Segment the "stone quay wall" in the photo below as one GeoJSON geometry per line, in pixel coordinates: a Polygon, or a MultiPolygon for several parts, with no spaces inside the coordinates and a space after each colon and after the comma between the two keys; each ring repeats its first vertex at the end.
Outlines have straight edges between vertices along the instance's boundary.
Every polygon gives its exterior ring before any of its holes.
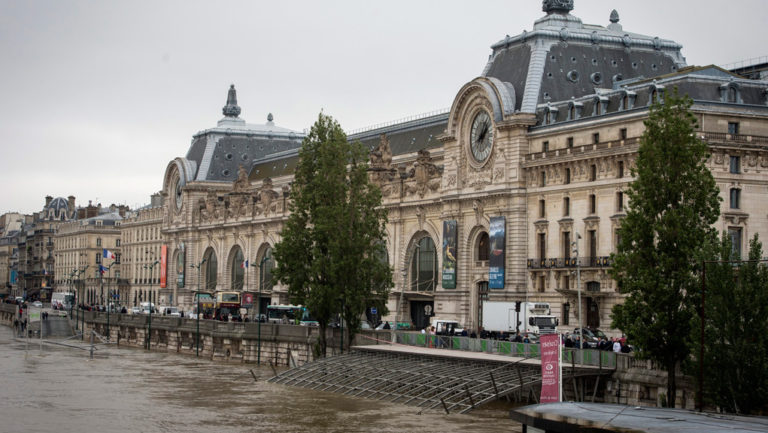
{"type": "MultiPolygon", "coordinates": [[[[150,350],[186,354],[195,356],[197,351],[197,337],[198,321],[193,319],[156,315],[135,315],[100,312],[72,312],[72,326],[85,327],[86,339],[91,330],[121,345],[142,348],[146,348],[149,340],[150,350]]],[[[256,363],[259,358],[259,324],[254,322],[224,322],[209,320],[199,320],[199,356],[215,360],[248,363],[256,363]]],[[[261,362],[278,366],[299,366],[314,359],[315,348],[319,337],[319,328],[284,324],[261,323],[261,362]]],[[[0,323],[11,327],[19,306],[2,303],[0,307],[0,323]]],[[[341,329],[327,329],[328,354],[336,354],[340,349],[341,329]]]]}

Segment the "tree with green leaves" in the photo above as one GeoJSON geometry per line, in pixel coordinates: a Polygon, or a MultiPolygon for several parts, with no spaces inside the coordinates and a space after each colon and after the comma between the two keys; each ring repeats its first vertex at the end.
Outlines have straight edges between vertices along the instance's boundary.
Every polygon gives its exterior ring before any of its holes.
{"type": "MultiPolygon", "coordinates": [[[[756,414],[768,408],[768,269],[766,262],[762,262],[762,246],[756,235],[750,242],[748,259],[742,261],[733,251],[730,239],[724,236],[717,250],[706,265],[703,288],[705,297],[703,366],[704,398],[706,402],[733,413],[756,414]]],[[[691,363],[690,373],[697,377],[701,371],[700,342],[701,316],[695,316],[693,334],[695,361],[691,363]]]]}
{"type": "Polygon", "coordinates": [[[713,225],[719,217],[719,196],[715,180],[705,164],[708,157],[708,146],[694,134],[697,122],[690,110],[692,102],[688,96],[680,97],[676,89],[661,101],[652,105],[639,146],[636,166],[631,170],[635,179],[628,187],[629,207],[618,231],[619,239],[611,272],[621,292],[628,295],[623,304],[615,306],[612,312],[613,327],[622,330],[638,349],[637,356],[653,360],[667,370],[667,407],[675,407],[676,387],[675,372],[690,356],[692,318],[698,304],[698,275],[704,247],[717,241],[713,225]]]}
{"type": "Polygon", "coordinates": [[[283,228],[281,241],[275,245],[274,254],[277,265],[273,277],[287,286],[291,302],[307,306],[320,325],[319,350],[324,357],[327,349],[326,330],[333,318],[339,313],[347,324],[350,340],[360,327],[362,315],[367,307],[375,306],[385,311],[385,304],[392,281],[391,270],[387,262],[381,260],[380,250],[385,238],[386,211],[381,205],[381,193],[378,187],[370,182],[368,174],[368,152],[362,144],[349,142],[341,127],[332,117],[321,113],[302,144],[290,194],[289,216],[283,228]]]}

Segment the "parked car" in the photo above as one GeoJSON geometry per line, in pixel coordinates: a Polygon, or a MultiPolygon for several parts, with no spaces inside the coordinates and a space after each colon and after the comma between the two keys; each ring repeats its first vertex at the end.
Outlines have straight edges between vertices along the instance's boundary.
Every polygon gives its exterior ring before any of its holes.
{"type": "Polygon", "coordinates": [[[131,307],[130,312],[130,314],[141,314],[142,312],[141,308],[137,306],[133,306],[135,307],[131,307]]]}
{"type": "Polygon", "coordinates": [[[36,301],[32,304],[34,307],[41,308],[43,307],[43,303],[40,301],[36,301]]]}

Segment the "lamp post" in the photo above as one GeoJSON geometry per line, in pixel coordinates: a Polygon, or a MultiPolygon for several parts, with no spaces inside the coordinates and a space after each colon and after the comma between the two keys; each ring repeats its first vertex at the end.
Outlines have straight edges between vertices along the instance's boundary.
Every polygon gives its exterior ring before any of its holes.
{"type": "MultiPolygon", "coordinates": [[[[70,272],[69,277],[70,289],[74,281],[74,277],[77,271],[77,269],[75,269],[70,272]]],[[[76,303],[74,299],[70,305],[69,318],[71,320],[74,304],[76,303]]],[[[76,328],[77,326],[77,320],[76,322],[76,328]]],[[[75,293],[77,292],[72,292],[75,293]]]]}
{"type": "MultiPolygon", "coordinates": [[[[88,269],[89,265],[87,265],[78,271],[76,282],[76,288],[79,289],[80,284],[79,284],[82,280],[80,277],[80,275],[84,274],[87,269],[88,269]]],[[[81,328],[80,326],[81,334],[81,340],[85,339],[84,338],[84,310],[79,312],[81,323],[81,328]]],[[[81,306],[82,304],[82,297],[84,297],[84,293],[78,296],[81,300],[81,306]]],[[[83,285],[83,292],[85,291],[84,284],[83,285]]],[[[80,309],[82,310],[82,306],[80,309]]]]}
{"type": "MultiPolygon", "coordinates": [[[[110,305],[111,297],[109,288],[108,286],[107,299],[108,297],[107,304],[107,325],[106,329],[108,342],[110,338],[110,305]]],[[[101,291],[103,297],[103,279],[104,267],[100,264],[100,273],[101,291]]],[[[111,276],[111,267],[118,262],[114,261],[105,269],[110,272],[110,278],[111,276]]]]}
{"type": "Polygon", "coordinates": [[[581,364],[583,364],[584,356],[584,351],[583,353],[584,345],[583,334],[582,313],[581,290],[580,268],[579,249],[578,241],[582,238],[577,231],[575,234],[576,240],[571,243],[575,255],[577,271],[577,288],[579,335],[579,350],[581,360],[581,364]]]}
{"type": "Polygon", "coordinates": [[[261,297],[264,280],[263,265],[270,259],[268,254],[269,250],[267,250],[264,256],[261,260],[259,265],[260,277],[260,281],[258,294],[257,301],[257,317],[258,323],[257,327],[258,331],[258,340],[257,361],[257,365],[260,365],[261,343],[261,297]]]}
{"type": "MultiPolygon", "coordinates": [[[[152,299],[153,299],[151,287],[150,286],[149,294],[148,299],[149,297],[149,315],[148,322],[147,345],[147,350],[151,350],[151,321],[153,306],[152,299]]],[[[157,259],[152,264],[144,265],[144,268],[149,269],[150,273],[150,282],[153,278],[153,270],[156,265],[160,263],[157,259]]]]}
{"type": "Polygon", "coordinates": [[[199,357],[199,338],[200,332],[199,328],[200,324],[200,317],[201,313],[200,302],[199,295],[200,297],[200,285],[201,275],[200,271],[201,267],[206,261],[205,257],[201,262],[196,265],[192,264],[190,266],[197,269],[198,273],[197,285],[196,300],[197,304],[196,325],[197,326],[196,333],[196,356],[199,357]]]}

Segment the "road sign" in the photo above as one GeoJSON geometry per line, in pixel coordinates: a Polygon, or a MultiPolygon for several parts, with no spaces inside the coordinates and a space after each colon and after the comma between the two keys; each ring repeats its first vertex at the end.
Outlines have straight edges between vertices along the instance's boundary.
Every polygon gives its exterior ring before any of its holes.
{"type": "Polygon", "coordinates": [[[372,315],[376,315],[377,313],[377,309],[376,307],[372,307],[371,309],[371,313],[372,315]]]}

